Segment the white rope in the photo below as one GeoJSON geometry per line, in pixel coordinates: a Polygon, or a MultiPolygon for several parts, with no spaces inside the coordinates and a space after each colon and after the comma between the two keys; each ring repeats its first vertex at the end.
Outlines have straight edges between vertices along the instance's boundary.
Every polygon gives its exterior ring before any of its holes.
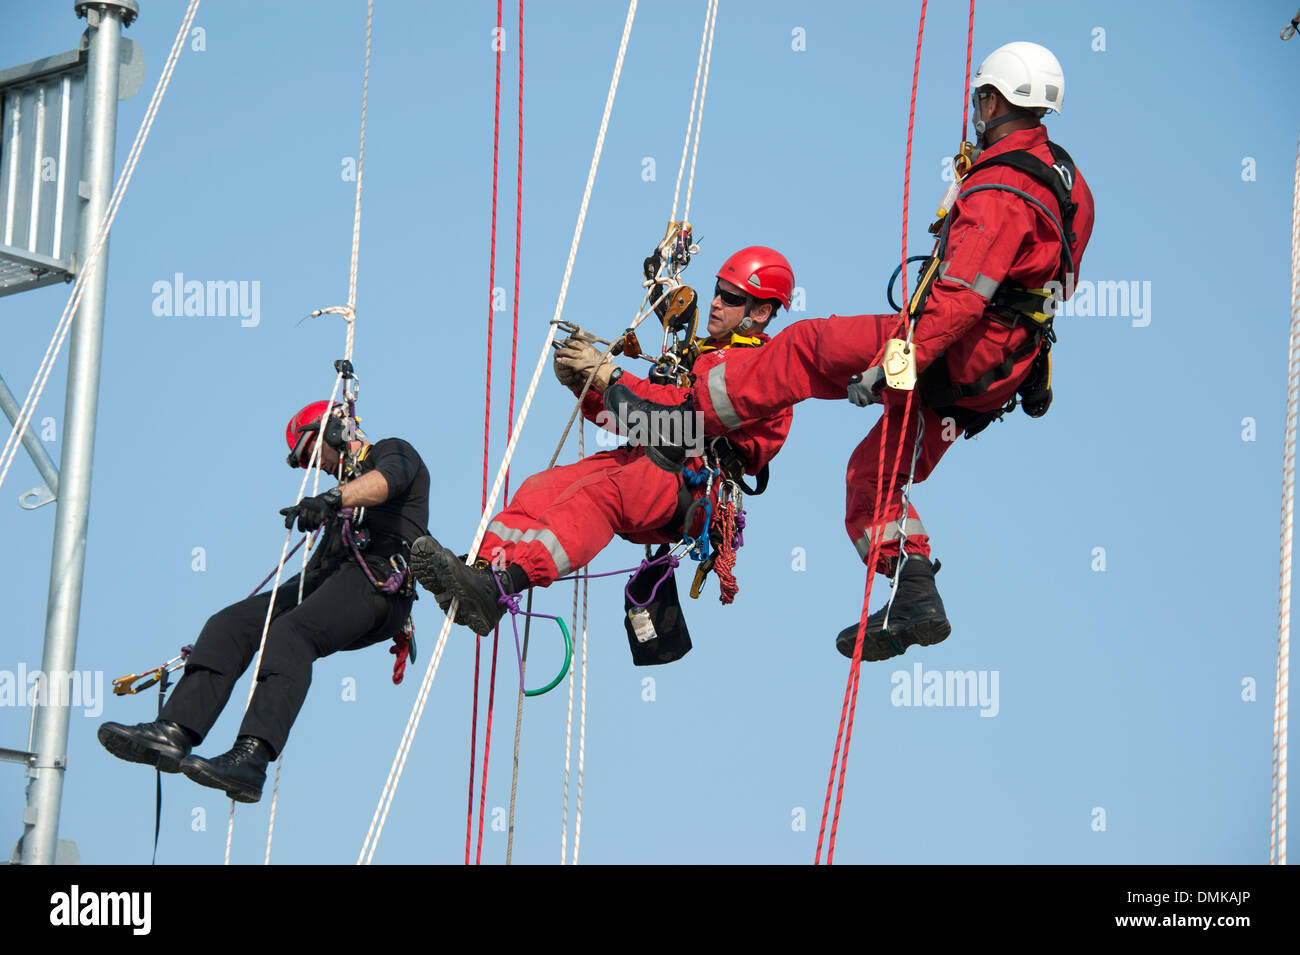
{"type": "Polygon", "coordinates": [[[142,122],[97,231],[95,241],[85,262],[80,266],[68,301],[11,433],[0,456],[0,485],[2,485],[15,456],[22,437],[29,425],[87,286],[96,272],[114,220],[132,176],[197,11],[200,0],[190,0],[184,17],[142,122]]]}
{"type": "MultiPolygon", "coordinates": [[[[357,286],[367,103],[372,40],[373,0],[367,0],[366,34],[359,150],[350,264],[348,302],[346,306],[318,310],[315,314],[338,313],[344,315],[346,324],[345,358],[350,362],[354,351],[357,286]]],[[[277,764],[268,825],[264,864],[269,864],[274,830],[278,792],[283,757],[277,754],[277,764]]],[[[303,600],[310,545],[303,550],[298,590],[298,606],[303,600]]],[[[318,465],[327,415],[322,417],[309,468],[318,465]]],[[[315,468],[312,490],[312,496],[317,495],[321,471],[315,468]]],[[[327,407],[332,407],[334,396],[343,380],[341,371],[338,376],[327,407]]],[[[269,628],[271,614],[269,609],[262,637],[263,647],[269,628]]],[[[282,564],[278,571],[272,594],[278,589],[279,575],[286,557],[282,555],[282,564]]],[[[256,670],[253,685],[250,689],[249,706],[257,683],[256,670]]],[[[300,502],[305,489],[305,483],[298,493],[300,502]]],[[[260,668],[261,650],[259,646],[258,663],[260,668]]]]}
{"type": "Polygon", "coordinates": [[[588,660],[587,641],[589,578],[583,578],[582,648],[582,666],[580,710],[580,722],[577,785],[577,799],[572,864],[577,865],[581,831],[583,784],[585,753],[586,704],[587,696],[587,664],[588,660]]]}
{"type": "Polygon", "coordinates": [[[270,865],[271,848],[278,798],[278,790],[284,758],[282,753],[276,761],[276,770],[274,780],[268,827],[268,835],[264,860],[264,865],[270,865]]]}
{"type": "MultiPolygon", "coordinates": [[[[568,813],[571,770],[571,753],[574,691],[577,668],[570,663],[568,677],[568,691],[564,756],[564,777],[562,819],[561,854],[560,865],[567,864],[568,813]]],[[[578,617],[579,597],[581,582],[579,578],[574,577],[573,619],[576,623],[578,617]]],[[[584,440],[585,422],[578,429],[578,461],[585,457],[585,444],[584,440]]]]}
{"type": "Polygon", "coordinates": [[[690,150],[692,131],[696,113],[702,69],[705,57],[705,52],[709,39],[709,24],[716,0],[707,0],[696,74],[692,93],[691,106],[688,116],[688,125],[683,146],[683,150],[674,192],[672,208],[669,221],[675,221],[682,179],[685,171],[687,157],[690,150]]]}
{"type": "Polygon", "coordinates": [[[703,79],[700,92],[699,111],[699,117],[696,126],[686,200],[683,212],[683,219],[689,221],[692,194],[695,175],[696,158],[702,126],[705,96],[707,88],[715,24],[719,0],[712,0],[712,12],[707,32],[708,38],[703,79]]]}
{"type": "MultiPolygon", "coordinates": [[[[629,7],[576,225],[553,320],[550,324],[531,380],[486,505],[482,513],[469,553],[471,557],[477,553],[497,500],[540,379],[549,359],[558,321],[561,317],[600,159],[638,1],[629,0],[629,7]]],[[[412,742],[457,607],[454,601],[439,636],[438,645],[422,680],[421,688],[367,834],[357,864],[371,862],[412,742]]]]}
{"type": "Polygon", "coordinates": [[[1292,541],[1295,481],[1295,452],[1298,396],[1300,392],[1300,142],[1298,142],[1296,174],[1293,192],[1291,310],[1286,424],[1284,450],[1284,472],[1281,526],[1281,544],[1278,643],[1273,724],[1273,770],[1270,836],[1270,863],[1286,865],[1286,808],[1290,606],[1292,541]]]}
{"type": "MultiPolygon", "coordinates": [[[[581,707],[577,775],[577,788],[573,864],[577,864],[578,847],[580,835],[583,758],[585,744],[587,625],[589,578],[575,578],[573,618],[578,621],[578,599],[580,582],[582,593],[582,605],[581,626],[582,631],[581,652],[582,668],[581,691],[581,707]]],[[[571,665],[569,673],[564,766],[564,797],[562,819],[561,864],[566,864],[566,843],[568,832],[568,815],[570,780],[570,761],[575,673],[576,667],[571,665]]],[[[585,458],[584,427],[579,428],[578,460],[585,458]]]]}
{"type": "MultiPolygon", "coordinates": [[[[256,690],[262,658],[276,602],[293,532],[292,527],[287,531],[271,589],[261,637],[253,666],[253,675],[244,711],[246,715],[256,690]]],[[[296,502],[301,501],[305,493],[308,479],[315,476],[314,492],[318,486],[320,475],[318,467],[324,443],[324,428],[330,417],[326,414],[321,416],[316,439],[296,497],[296,502]]],[[[234,804],[233,800],[229,819],[224,864],[229,865],[233,838],[234,804]]],[[[337,375],[329,400],[331,407],[342,381],[342,372],[337,375]]],[[[304,548],[304,560],[308,548],[304,548]]],[[[268,853],[270,840],[268,831],[268,853]]]]}
{"type": "MultiPolygon", "coordinates": [[[[675,222],[681,186],[688,152],[691,158],[686,202],[683,212],[683,220],[688,221],[708,77],[718,4],[718,0],[707,1],[688,122],[669,221],[675,222]]],[[[585,751],[587,645],[587,612],[589,581],[585,576],[582,580],[581,698],[574,838],[572,864],[577,865],[580,839],[582,786],[585,751]]],[[[568,684],[569,691],[566,724],[564,767],[564,795],[562,817],[561,864],[567,864],[568,813],[571,770],[571,749],[574,679],[576,668],[571,667],[568,684]]],[[[574,617],[578,615],[578,580],[575,578],[574,617]]],[[[579,429],[579,460],[584,456],[583,431],[579,429]]],[[[641,316],[632,324],[634,328],[645,316],[641,316]]],[[[669,288],[678,284],[674,279],[669,288]]]]}

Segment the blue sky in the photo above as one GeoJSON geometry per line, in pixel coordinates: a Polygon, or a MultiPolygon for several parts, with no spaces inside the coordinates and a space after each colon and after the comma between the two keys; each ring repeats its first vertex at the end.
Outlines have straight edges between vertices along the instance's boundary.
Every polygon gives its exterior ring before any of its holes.
{"type": "MultiPolygon", "coordinates": [[[[1037,5],[985,1],[976,10],[975,63],[1002,42],[1026,38],[1053,48],[1066,74],[1065,112],[1047,125],[1077,161],[1097,200],[1097,224],[1080,270],[1084,281],[1136,283],[1143,309],[1061,319],[1053,411],[1039,422],[1018,414],[954,449],[913,498],[931,533],[953,634],[944,644],[864,667],[836,862],[1255,863],[1267,861],[1281,457],[1289,302],[1289,240],[1300,42],[1277,39],[1295,3],[1037,5]],[[997,707],[895,705],[915,668],[997,675],[997,707]]],[[[283,466],[283,423],[300,405],[328,394],[345,336],[338,320],[299,321],[313,309],[346,301],[354,186],[341,173],[357,148],[365,3],[263,4],[205,3],[160,113],[113,233],[99,421],[77,668],[108,680],[172,657],[212,612],[246,594],[275,563],[298,477],[283,466]],[[155,284],[185,279],[259,283],[258,320],[155,315],[155,284]]],[[[844,464],[876,415],[842,402],[805,402],[765,494],[751,500],[735,605],[719,607],[714,584],[685,608],[696,649],[667,668],[631,667],[617,581],[593,582],[581,862],[811,862],[848,665],[832,644],[860,607],[865,576],[842,526],[844,464]]],[[[433,531],[467,547],[479,517],[491,167],[494,4],[382,3],[375,13],[355,357],[367,432],[410,439],[433,472],[433,531]]],[[[885,311],[884,284],[899,255],[906,118],[919,4],[727,3],[720,9],[691,216],[703,249],[686,278],[703,289],[726,254],[756,242],[783,250],[807,296],[803,317],[885,311]]],[[[665,229],[689,102],[704,3],[660,2],[639,10],[564,316],[608,338],[625,326],[640,300],[640,262],[665,229]]],[[[526,6],[520,382],[530,374],[552,315],[626,6],[553,0],[526,6]]],[[[285,752],[273,862],[337,863],[355,860],[443,618],[427,598],[415,611],[421,658],[398,688],[380,648],[318,662],[311,693],[285,752]]],[[[474,637],[453,629],[375,862],[454,862],[463,858],[474,637]]],[[[149,720],[156,697],[102,700],[102,714],[72,714],[61,831],[90,863],[149,861],[153,773],[111,758],[94,739],[100,720],[149,720]]],[[[929,4],[914,144],[909,252],[921,252],[961,116],[966,4],[929,4]]],[[[38,476],[21,454],[2,489],[0,570],[8,598],[0,670],[39,666],[54,510],[22,511],[14,501],[38,476]]],[[[564,688],[525,704],[515,861],[550,864],[560,858],[564,688]]],[[[159,862],[220,863],[229,803],[217,793],[168,776],[159,862]]],[[[0,301],[1,374],[22,397],[67,296],[53,287],[0,301]]],[[[146,89],[119,108],[119,170],[185,6],[148,0],[129,34],[145,49],[146,89]]],[[[0,35],[0,67],[75,47],[82,26],[64,5],[40,5],[0,35]]],[[[483,859],[504,861],[505,834],[490,828],[493,809],[507,805],[515,684],[500,666],[483,859]]],[[[513,234],[514,11],[507,3],[498,285],[511,286],[513,234]]],[[[547,372],[515,458],[514,481],[546,464],[572,402],[547,372]]],[[[504,447],[510,312],[497,313],[492,432],[494,465],[504,447]]],[[[237,812],[234,861],[261,862],[269,800],[237,812]]],[[[24,777],[0,766],[0,818],[19,836],[24,777]]],[[[55,422],[49,452],[58,461],[66,354],[35,417],[55,422]]],[[[248,687],[243,681],[202,752],[228,749],[248,687]]],[[[23,747],[31,711],[0,705],[0,745],[23,747]]],[[[559,665],[559,651],[543,629],[528,682],[559,665]]],[[[616,541],[592,570],[632,566],[640,549],[616,541]]],[[[539,610],[570,615],[571,590],[541,591],[539,610]]]]}

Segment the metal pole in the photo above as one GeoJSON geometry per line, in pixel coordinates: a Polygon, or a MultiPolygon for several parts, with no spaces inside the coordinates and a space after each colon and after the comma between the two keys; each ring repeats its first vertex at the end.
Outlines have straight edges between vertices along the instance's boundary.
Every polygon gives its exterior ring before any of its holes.
{"type": "MultiPolygon", "coordinates": [[[[72,326],[62,456],[42,664],[44,691],[37,704],[33,750],[37,755],[31,768],[21,856],[23,864],[54,864],[70,716],[69,679],[73,671],[82,586],[101,357],[108,246],[106,241],[72,326]]],[[[88,20],[88,51],[82,180],[84,204],[80,210],[78,268],[88,260],[112,192],[122,26],[132,21],[138,9],[134,0],[81,0],[74,9],[88,20]]]]}

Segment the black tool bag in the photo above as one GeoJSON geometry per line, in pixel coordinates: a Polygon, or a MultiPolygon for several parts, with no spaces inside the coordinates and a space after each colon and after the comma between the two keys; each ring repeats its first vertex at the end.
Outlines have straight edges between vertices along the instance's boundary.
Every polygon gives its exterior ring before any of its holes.
{"type": "MultiPolygon", "coordinates": [[[[634,663],[638,666],[654,666],[678,660],[691,650],[692,645],[680,602],[672,568],[666,563],[653,566],[637,573],[625,593],[625,610],[624,623],[634,663]],[[647,601],[657,582],[659,586],[654,598],[642,608],[633,603],[629,595],[639,601],[647,601]]],[[[655,557],[661,557],[669,553],[670,545],[661,545],[655,557]]]]}

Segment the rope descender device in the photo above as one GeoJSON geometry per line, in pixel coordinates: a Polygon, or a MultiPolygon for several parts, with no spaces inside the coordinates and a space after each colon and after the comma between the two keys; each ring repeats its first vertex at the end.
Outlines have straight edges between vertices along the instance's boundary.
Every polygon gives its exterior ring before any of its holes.
{"type": "Polygon", "coordinates": [[[164,676],[182,667],[193,649],[193,645],[187,645],[181,648],[181,653],[159,666],[139,674],[130,674],[113,680],[113,695],[133,695],[158,683],[164,676]]]}

